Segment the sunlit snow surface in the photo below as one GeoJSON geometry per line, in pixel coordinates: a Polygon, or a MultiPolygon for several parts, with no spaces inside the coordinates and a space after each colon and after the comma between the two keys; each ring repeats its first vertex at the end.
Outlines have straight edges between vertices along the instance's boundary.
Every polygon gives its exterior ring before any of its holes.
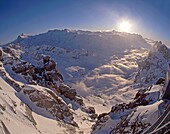
{"type": "MultiPolygon", "coordinates": [[[[146,56],[148,53],[150,46],[140,35],[133,34],[121,33],[115,31],[107,32],[96,32],[69,30],[53,30],[46,33],[34,36],[19,36],[17,40],[9,44],[9,47],[14,46],[13,51],[17,57],[30,63],[36,66],[42,66],[40,60],[40,55],[49,55],[57,64],[58,69],[64,77],[65,82],[77,90],[78,94],[83,97],[83,100],[86,106],[93,106],[97,114],[106,113],[110,112],[112,106],[121,103],[127,103],[132,100],[139,89],[134,89],[133,86],[134,78],[138,70],[138,66],[137,62],[146,56]]],[[[1,92],[0,103],[2,105],[7,105],[7,109],[4,113],[0,118],[0,119],[6,126],[9,132],[14,134],[31,133],[53,134],[74,133],[83,133],[88,134],[92,131],[91,126],[96,123],[90,118],[88,114],[84,112],[79,108],[75,110],[71,109],[74,113],[74,118],[80,128],[75,128],[61,122],[39,115],[35,112],[32,112],[32,115],[37,124],[34,126],[30,120],[25,117],[25,106],[15,94],[17,94],[15,90],[10,86],[1,78],[0,81],[1,92]],[[18,107],[12,106],[11,99],[15,101],[18,107]],[[16,109],[16,113],[11,110],[11,106],[16,109]]],[[[158,105],[162,102],[157,102],[148,106],[142,106],[137,108],[137,112],[143,112],[147,109],[149,109],[146,116],[153,123],[156,117],[159,115],[158,110],[158,105]]],[[[100,134],[109,133],[114,124],[117,124],[118,120],[109,119],[100,130],[97,130],[93,133],[100,134]]],[[[5,72],[17,82],[21,85],[28,83],[18,75],[12,72],[11,68],[7,65],[5,65],[5,72]]],[[[157,95],[157,91],[162,87],[155,87],[155,90],[152,90],[153,94],[157,95]]],[[[3,133],[5,129],[1,122],[0,127],[0,132],[3,133]]],[[[43,87],[37,87],[38,88],[43,89],[43,87]]]]}

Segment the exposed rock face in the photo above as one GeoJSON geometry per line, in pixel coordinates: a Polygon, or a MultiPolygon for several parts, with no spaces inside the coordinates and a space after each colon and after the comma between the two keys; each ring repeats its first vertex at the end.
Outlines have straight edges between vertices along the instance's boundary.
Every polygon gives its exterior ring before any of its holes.
{"type": "MultiPolygon", "coordinates": [[[[39,88],[32,86],[24,86],[22,91],[19,92],[19,95],[22,96],[23,94],[28,96],[30,102],[31,100],[31,105],[29,102],[28,104],[31,109],[36,112],[39,110],[36,110],[36,107],[42,109],[43,111],[43,109],[49,113],[54,119],[58,119],[63,120],[68,123],[74,123],[73,118],[73,114],[65,103],[52,91],[48,89],[40,87],[39,88]],[[36,106],[35,108],[34,106],[33,108],[33,103],[36,106]]],[[[26,104],[28,102],[27,100],[26,104]]],[[[44,115],[47,116],[49,115],[44,115]]],[[[40,114],[42,114],[41,112],[40,114]]]]}
{"type": "Polygon", "coordinates": [[[103,118],[109,114],[107,113],[103,113],[101,114],[97,117],[98,121],[102,119],[103,118]]]}
{"type": "Polygon", "coordinates": [[[36,83],[42,86],[43,86],[47,87],[51,89],[55,89],[55,91],[59,94],[63,95],[71,100],[76,100],[74,101],[81,105],[83,104],[83,102],[81,98],[76,97],[77,95],[77,94],[76,90],[67,85],[63,83],[63,78],[61,74],[60,74],[56,68],[56,64],[53,60],[52,61],[48,55],[47,57],[43,58],[43,62],[45,63],[42,68],[40,67],[34,67],[34,66],[29,64],[29,63],[22,62],[16,66],[13,66],[12,69],[15,73],[18,73],[24,75],[30,84],[36,84],[36,83]],[[57,84],[60,83],[62,84],[57,84]],[[29,76],[31,77],[28,77],[29,76]]]}
{"type": "Polygon", "coordinates": [[[89,108],[89,113],[92,114],[96,113],[95,112],[95,108],[93,107],[89,107],[88,110],[89,108]]]}
{"type": "Polygon", "coordinates": [[[48,63],[50,60],[50,56],[44,56],[43,59],[44,64],[48,63]]]}
{"type": "Polygon", "coordinates": [[[140,133],[144,131],[150,124],[148,120],[143,120],[143,119],[145,115],[147,119],[147,115],[148,109],[145,110],[147,111],[138,111],[136,110],[140,107],[138,106],[145,106],[149,104],[153,104],[153,103],[157,102],[157,101],[159,97],[159,93],[162,86],[158,85],[154,85],[146,89],[142,89],[137,92],[134,98],[131,102],[127,103],[122,103],[114,105],[109,113],[103,113],[98,116],[97,119],[96,123],[92,126],[93,131],[96,133],[101,132],[103,127],[111,130],[107,132],[108,133],[114,134],[117,133],[140,133]],[[114,128],[110,129],[109,125],[108,127],[107,125],[111,123],[109,122],[113,122],[117,124],[111,125],[110,125],[111,127],[114,126],[114,128]],[[118,122],[117,121],[118,119],[122,119],[118,122]]]}
{"type": "Polygon", "coordinates": [[[151,125],[151,124],[142,120],[142,118],[145,114],[145,113],[143,114],[139,113],[134,121],[133,119],[132,121],[132,118],[134,115],[136,111],[132,111],[134,112],[130,113],[130,115],[127,115],[121,118],[121,121],[117,124],[115,128],[113,128],[110,132],[110,134],[114,134],[118,133],[120,134],[131,133],[135,134],[138,133],[142,133],[144,129],[145,129],[149,126],[151,125]]]}
{"type": "Polygon", "coordinates": [[[0,61],[4,60],[3,59],[3,53],[1,49],[0,50],[0,61]]]}
{"type": "Polygon", "coordinates": [[[165,78],[159,78],[156,83],[156,85],[158,85],[163,84],[164,86],[165,82],[165,78]]]}
{"type": "Polygon", "coordinates": [[[11,50],[15,49],[16,46],[15,45],[10,47],[6,47],[3,49],[7,52],[6,53],[10,54],[12,53],[11,57],[8,57],[8,60],[4,61],[7,63],[5,64],[10,64],[12,69],[15,73],[19,74],[28,81],[29,84],[39,85],[50,88],[52,90],[59,95],[63,95],[71,100],[72,100],[80,105],[84,105],[81,97],[77,96],[77,94],[76,90],[65,84],[64,85],[64,81],[63,77],[57,69],[57,67],[56,63],[52,60],[50,56],[42,55],[39,58],[40,66],[35,67],[35,66],[25,61],[21,60],[16,56],[15,51],[14,52],[11,50]]]}
{"type": "Polygon", "coordinates": [[[64,84],[60,84],[59,89],[62,95],[63,94],[66,98],[70,98],[68,99],[73,100],[76,96],[77,95],[76,90],[64,84]]]}
{"type": "Polygon", "coordinates": [[[48,62],[49,63],[44,64],[44,70],[49,71],[51,71],[55,69],[56,65],[56,63],[52,60],[48,62]]]}
{"type": "Polygon", "coordinates": [[[14,67],[12,67],[12,70],[16,72],[14,73],[21,73],[26,71],[26,68],[24,66],[20,66],[16,68],[14,67]]]}
{"type": "Polygon", "coordinates": [[[161,42],[156,42],[153,46],[151,51],[150,52],[147,57],[142,60],[138,62],[139,70],[137,74],[134,82],[138,84],[137,85],[141,87],[142,86],[146,85],[156,84],[157,80],[160,78],[165,78],[165,76],[169,61],[170,61],[170,50],[161,42]]]}

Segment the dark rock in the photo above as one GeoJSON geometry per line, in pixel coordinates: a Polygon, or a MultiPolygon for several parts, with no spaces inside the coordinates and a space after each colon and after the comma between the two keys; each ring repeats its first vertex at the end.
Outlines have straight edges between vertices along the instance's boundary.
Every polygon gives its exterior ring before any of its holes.
{"type": "Polygon", "coordinates": [[[83,100],[81,97],[75,96],[74,101],[80,105],[83,106],[84,105],[83,100]]]}
{"type": "Polygon", "coordinates": [[[22,65],[20,66],[14,67],[13,65],[12,70],[16,73],[21,73],[26,72],[26,67],[22,65]]]}
{"type": "Polygon", "coordinates": [[[70,89],[70,87],[64,84],[60,84],[59,89],[62,95],[63,94],[66,92],[70,89]]]}
{"type": "MultiPolygon", "coordinates": [[[[43,98],[42,100],[40,95],[38,102],[39,101],[36,105],[39,107],[49,109],[47,108],[51,108],[56,102],[52,100],[50,101],[45,100],[48,98],[43,98]]],[[[35,100],[38,98],[33,99],[35,100]]],[[[59,114],[58,112],[57,114],[59,114]]],[[[31,98],[30,97],[30,99],[31,99],[31,98]]],[[[34,101],[33,100],[33,102],[34,102],[34,101]]],[[[59,117],[59,116],[58,115],[58,117],[59,117]]],[[[61,117],[61,116],[60,115],[60,117],[61,117]]]]}
{"type": "Polygon", "coordinates": [[[28,69],[28,74],[31,76],[35,75],[34,67],[28,69]]]}
{"type": "Polygon", "coordinates": [[[109,114],[107,113],[103,113],[101,114],[96,118],[99,120],[109,114]]]}
{"type": "Polygon", "coordinates": [[[62,81],[59,75],[58,74],[60,73],[56,72],[48,72],[50,73],[46,73],[44,76],[46,81],[52,81],[50,82],[55,81],[62,81]]]}
{"type": "Polygon", "coordinates": [[[28,74],[25,70],[25,72],[20,73],[23,75],[27,75],[28,74]]]}
{"type": "Polygon", "coordinates": [[[96,113],[95,112],[95,108],[93,107],[89,107],[88,110],[89,108],[89,113],[92,114],[96,113]]]}
{"type": "Polygon", "coordinates": [[[4,47],[3,50],[4,52],[9,53],[11,54],[12,52],[10,48],[8,47],[4,47]]]}
{"type": "Polygon", "coordinates": [[[35,90],[26,90],[26,88],[23,92],[25,93],[23,94],[28,94],[28,95],[35,92],[35,90]]]}
{"type": "Polygon", "coordinates": [[[76,95],[77,95],[76,90],[64,84],[60,84],[59,89],[62,95],[66,96],[65,97],[70,99],[71,100],[75,99],[76,95]]]}
{"type": "Polygon", "coordinates": [[[73,125],[75,127],[79,127],[77,123],[74,121],[69,124],[73,125]]]}
{"type": "Polygon", "coordinates": [[[65,97],[71,99],[69,100],[73,100],[77,94],[75,89],[71,88],[66,92],[64,94],[65,97]]]}
{"type": "Polygon", "coordinates": [[[33,81],[34,80],[38,80],[38,78],[36,74],[35,74],[33,75],[32,76],[33,81]]]}
{"type": "Polygon", "coordinates": [[[55,62],[51,60],[51,61],[44,65],[44,70],[49,71],[51,71],[55,69],[56,65],[56,63],[55,62]]]}
{"type": "Polygon", "coordinates": [[[45,64],[50,61],[50,56],[47,56],[43,57],[43,63],[45,64]]]}
{"type": "MultiPolygon", "coordinates": [[[[39,97],[37,95],[37,97],[33,95],[30,95],[29,97],[32,102],[35,102],[39,101],[39,97]]],[[[26,92],[26,94],[27,94],[27,93],[26,92]]]]}
{"type": "MultiPolygon", "coordinates": [[[[36,106],[45,110],[54,117],[54,119],[66,120],[65,119],[66,117],[67,123],[71,123],[74,122],[73,119],[73,115],[69,108],[68,107],[54,92],[47,89],[40,89],[30,88],[29,86],[29,91],[26,86],[24,87],[23,88],[23,93],[29,98],[31,102],[35,104],[36,106]]],[[[34,108],[36,107],[31,107],[32,105],[33,104],[28,104],[34,112],[34,108]]]]}
{"type": "Polygon", "coordinates": [[[0,50],[0,61],[4,60],[3,59],[3,53],[1,49],[0,50]]]}
{"type": "Polygon", "coordinates": [[[93,114],[90,115],[90,118],[95,120],[96,119],[98,115],[93,113],[93,114]]]}
{"type": "Polygon", "coordinates": [[[62,75],[58,72],[56,74],[61,81],[64,81],[64,79],[62,75]]]}
{"type": "Polygon", "coordinates": [[[156,85],[164,84],[165,83],[165,79],[163,78],[159,78],[157,82],[156,81],[156,85]]]}
{"type": "Polygon", "coordinates": [[[38,67],[37,66],[34,70],[36,74],[42,75],[42,72],[45,70],[42,68],[38,67]]]}

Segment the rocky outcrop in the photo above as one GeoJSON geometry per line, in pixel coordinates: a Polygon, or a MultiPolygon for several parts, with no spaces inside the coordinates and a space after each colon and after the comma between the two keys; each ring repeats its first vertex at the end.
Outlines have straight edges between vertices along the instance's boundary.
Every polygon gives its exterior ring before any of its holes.
{"type": "Polygon", "coordinates": [[[55,62],[51,60],[50,62],[43,65],[43,67],[36,67],[32,65],[31,65],[27,62],[20,62],[19,64],[15,65],[12,66],[12,70],[16,73],[18,73],[26,76],[30,76],[31,78],[32,79],[29,79],[29,83],[31,80],[31,84],[33,79],[34,80],[39,84],[41,85],[41,84],[44,80],[47,81],[53,82],[58,81],[63,82],[63,78],[61,74],[60,74],[56,68],[56,64],[55,62]]]}
{"type": "Polygon", "coordinates": [[[44,68],[43,66],[44,70],[49,71],[51,71],[55,69],[56,65],[56,63],[52,60],[48,62],[49,63],[44,64],[44,68]]]}
{"type": "MultiPolygon", "coordinates": [[[[14,52],[11,56],[11,57],[6,58],[5,63],[8,64],[10,63],[12,71],[13,71],[17,74],[21,75],[22,77],[26,79],[29,84],[39,85],[42,86],[47,87],[54,91],[58,95],[62,95],[67,98],[71,100],[72,100],[80,105],[84,105],[82,98],[79,96],[77,94],[76,90],[65,84],[64,81],[63,77],[59,71],[57,69],[57,64],[52,60],[50,56],[42,55],[40,57],[40,66],[35,66],[25,61],[21,60],[14,55],[14,52]]],[[[5,47],[4,49],[6,53],[11,54],[12,51],[10,47],[5,47]]],[[[15,49],[15,46],[12,48],[15,49]]]]}
{"type": "MultiPolygon", "coordinates": [[[[152,104],[156,102],[157,101],[159,97],[159,93],[157,92],[160,92],[161,86],[157,85],[155,85],[146,89],[142,89],[137,92],[133,100],[128,103],[123,103],[117,104],[112,107],[110,112],[106,113],[103,113],[98,116],[97,119],[96,123],[92,126],[93,131],[96,133],[101,132],[102,127],[107,127],[108,129],[107,125],[111,122],[118,121],[116,120],[120,119],[120,121],[115,123],[117,124],[111,131],[107,130],[112,134],[119,133],[131,133],[133,130],[133,133],[137,133],[141,132],[150,125],[149,121],[147,121],[143,120],[143,116],[147,116],[146,112],[147,113],[148,109],[146,109],[146,111],[147,112],[136,111],[139,107],[140,106],[147,106],[148,104],[152,104]]],[[[112,125],[113,126],[116,124],[112,125]]]]}
{"type": "Polygon", "coordinates": [[[43,113],[44,115],[45,116],[59,120],[61,120],[65,121],[65,122],[73,125],[74,123],[74,126],[77,126],[73,119],[73,113],[72,113],[67,105],[67,104],[64,103],[61,98],[60,98],[52,91],[46,88],[39,87],[39,86],[37,87],[25,85],[22,90],[18,93],[21,100],[23,95],[28,97],[28,99],[27,101],[23,100],[32,110],[40,114],[42,114],[43,113]],[[46,111],[47,112],[43,112],[44,111],[42,110],[46,111]],[[37,110],[38,108],[39,110],[37,110]],[[40,112],[38,111],[42,111],[40,112]],[[32,103],[29,103],[30,102],[32,103]]]}
{"type": "Polygon", "coordinates": [[[77,95],[76,90],[72,88],[67,85],[63,84],[60,84],[59,89],[62,95],[66,96],[64,97],[71,99],[69,100],[73,100],[76,96],[77,95]]]}
{"type": "Polygon", "coordinates": [[[59,94],[66,96],[64,97],[71,99],[69,100],[73,100],[77,103],[81,105],[83,105],[83,101],[79,96],[78,98],[77,93],[75,89],[63,83],[63,77],[58,71],[56,68],[56,63],[48,56],[43,56],[43,61],[44,65],[41,67],[36,67],[26,62],[19,62],[21,63],[14,66],[12,66],[12,70],[16,73],[22,74],[25,79],[31,84],[36,84],[47,87],[53,90],[54,89],[58,95],[59,94]]]}
{"type": "Polygon", "coordinates": [[[164,85],[165,83],[165,78],[159,78],[156,83],[156,85],[162,85],[160,84],[164,85]]]}
{"type": "Polygon", "coordinates": [[[149,53],[147,57],[138,62],[139,69],[134,82],[136,85],[137,86],[141,87],[144,86],[148,86],[154,84],[156,84],[159,79],[161,78],[165,78],[165,75],[167,70],[168,64],[170,61],[170,50],[161,42],[156,42],[153,46],[149,53]]]}
{"type": "Polygon", "coordinates": [[[0,50],[0,61],[4,60],[3,59],[3,53],[1,49],[0,50]]]}
{"type": "Polygon", "coordinates": [[[120,134],[131,133],[133,134],[142,133],[144,129],[145,129],[151,125],[151,124],[143,120],[142,120],[144,115],[145,115],[145,113],[143,114],[139,113],[136,117],[135,120],[132,120],[132,118],[134,115],[136,111],[132,111],[134,112],[130,113],[130,115],[127,115],[121,118],[121,120],[118,124],[117,122],[116,128],[115,126],[110,132],[110,134],[114,134],[118,133],[120,134]]]}

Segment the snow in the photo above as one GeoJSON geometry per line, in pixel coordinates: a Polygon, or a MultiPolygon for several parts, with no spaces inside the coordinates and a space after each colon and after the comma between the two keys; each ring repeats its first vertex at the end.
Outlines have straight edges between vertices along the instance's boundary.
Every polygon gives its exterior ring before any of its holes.
{"type": "MultiPolygon", "coordinates": [[[[3,112],[1,109],[2,114],[3,113],[0,117],[0,120],[3,121],[3,122],[7,128],[9,132],[15,134],[19,134],[23,132],[26,134],[34,133],[37,134],[39,133],[35,128],[31,122],[23,115],[25,115],[24,110],[25,112],[23,105],[22,107],[21,102],[15,95],[16,91],[9,85],[0,77],[0,81],[2,90],[0,90],[1,93],[0,104],[5,106],[6,108],[7,109],[3,112]],[[16,107],[12,105],[11,101],[17,103],[14,105],[18,105],[16,107]],[[16,113],[16,115],[12,110],[10,109],[15,109],[16,113]]],[[[2,131],[4,131],[2,127],[0,132],[5,133],[2,131]]]]}
{"type": "MultiPolygon", "coordinates": [[[[25,97],[27,96],[23,96],[22,95],[23,99],[27,99],[27,101],[26,100],[22,100],[22,101],[17,97],[18,95],[17,91],[12,87],[8,84],[0,76],[0,105],[4,106],[5,107],[5,111],[3,111],[0,107],[0,133],[2,133],[3,134],[5,130],[1,123],[2,121],[10,133],[15,134],[25,134],[41,134],[61,134],[69,132],[75,132],[74,128],[68,125],[63,122],[60,122],[46,117],[36,113],[33,111],[31,112],[34,120],[35,120],[36,124],[35,126],[32,121],[30,121],[27,117],[29,116],[25,113],[27,112],[26,107],[26,106],[23,102],[29,103],[27,98],[25,97]]],[[[33,89],[33,87],[38,88],[42,88],[37,86],[32,86],[33,89]]],[[[31,86],[27,86],[27,88],[31,88],[31,86]]],[[[45,111],[43,111],[43,114],[45,114],[45,111]]]]}
{"type": "MultiPolygon", "coordinates": [[[[164,76],[165,64],[160,70],[160,67],[167,62],[167,57],[164,57],[163,53],[159,52],[157,47],[153,45],[153,41],[149,39],[144,40],[142,36],[136,34],[122,33],[114,31],[104,32],[99,31],[95,32],[78,30],[51,30],[46,33],[32,36],[22,34],[14,41],[6,45],[11,48],[11,54],[4,53],[4,64],[0,69],[5,71],[8,78],[10,78],[24,88],[19,93],[12,86],[7,84],[0,76],[0,87],[2,88],[0,98],[0,104],[6,106],[5,113],[0,107],[0,114],[3,113],[0,117],[0,128],[0,133],[4,133],[5,129],[3,126],[3,122],[9,131],[14,134],[31,133],[36,134],[40,133],[45,134],[81,133],[90,134],[88,133],[101,134],[109,133],[120,121],[120,117],[124,115],[130,115],[133,110],[128,110],[124,112],[120,112],[113,115],[110,112],[111,108],[116,104],[131,102],[135,97],[136,93],[143,88],[145,78],[152,75],[152,73],[156,72],[156,76],[164,76]],[[83,111],[83,107],[81,107],[74,102],[63,96],[59,97],[64,104],[68,105],[73,114],[75,122],[78,124],[79,128],[74,127],[61,121],[54,120],[51,116],[45,109],[39,108],[34,104],[30,100],[23,92],[24,89],[30,90],[35,89],[40,91],[51,90],[42,86],[35,85],[31,85],[19,74],[14,73],[8,63],[13,54],[14,55],[20,59],[38,67],[42,67],[42,56],[50,56],[57,64],[57,68],[64,77],[64,81],[72,87],[76,89],[76,91],[83,99],[84,107],[94,107],[97,115],[104,113],[110,113],[106,116],[107,121],[99,125],[99,129],[92,130],[92,126],[96,123],[97,119],[90,118],[90,114],[83,111]],[[138,62],[148,58],[152,66],[149,71],[146,69],[142,69],[139,67],[143,67],[144,63],[138,62]],[[26,107],[26,104],[30,106],[31,110],[31,114],[36,123],[28,118],[26,107]],[[135,87],[134,84],[142,84],[142,87],[135,87]],[[150,60],[148,54],[154,54],[150,60]],[[154,48],[149,52],[150,45],[154,48]],[[13,106],[13,101],[16,102],[17,106],[13,106]],[[139,77],[135,77],[137,73],[139,77]],[[133,83],[135,79],[137,83],[133,83]]],[[[163,102],[159,101],[161,86],[159,85],[154,85],[148,93],[147,99],[152,99],[151,104],[144,106],[139,106],[135,108],[136,111],[130,120],[133,121],[137,117],[139,113],[145,114],[143,120],[146,120],[152,124],[158,117],[160,113],[158,107],[163,102]]],[[[150,86],[153,82],[149,81],[150,86]]]]}
{"type": "Polygon", "coordinates": [[[159,106],[162,102],[163,101],[159,101],[155,103],[150,105],[145,106],[141,106],[137,108],[137,112],[136,113],[133,117],[132,120],[135,120],[137,115],[140,113],[142,114],[146,112],[145,116],[144,116],[143,120],[146,120],[152,124],[157,120],[160,115],[159,110],[159,106]]]}

